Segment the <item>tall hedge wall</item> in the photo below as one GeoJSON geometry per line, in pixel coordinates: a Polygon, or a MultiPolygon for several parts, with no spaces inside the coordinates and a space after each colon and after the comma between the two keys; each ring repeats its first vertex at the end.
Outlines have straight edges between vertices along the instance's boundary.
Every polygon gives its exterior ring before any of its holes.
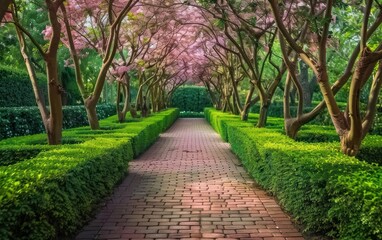
{"type": "MultiPolygon", "coordinates": [[[[239,117],[211,109],[205,109],[206,117],[215,130],[221,134],[222,138],[230,143],[233,151],[240,159],[249,173],[259,184],[277,197],[281,205],[297,220],[304,225],[304,230],[316,232],[338,239],[382,239],[382,168],[347,156],[339,152],[339,142],[319,142],[312,143],[295,141],[280,133],[282,126],[282,119],[269,118],[270,128],[255,128],[252,123],[240,121],[239,117]]],[[[372,140],[381,147],[382,138],[372,140]]],[[[259,115],[251,115],[253,119],[259,115]]]]}
{"type": "MultiPolygon", "coordinates": [[[[29,76],[25,71],[15,70],[10,67],[0,65],[0,107],[10,107],[31,106],[35,106],[36,104],[34,95],[29,76]]],[[[46,81],[45,76],[38,74],[37,76],[40,88],[45,96],[47,92],[46,81]]]]}
{"type": "Polygon", "coordinates": [[[171,106],[174,107],[179,108],[180,111],[195,112],[203,112],[204,107],[208,107],[212,106],[212,103],[209,95],[205,87],[193,86],[183,86],[179,88],[173,93],[173,94],[171,98],[171,106]]]}

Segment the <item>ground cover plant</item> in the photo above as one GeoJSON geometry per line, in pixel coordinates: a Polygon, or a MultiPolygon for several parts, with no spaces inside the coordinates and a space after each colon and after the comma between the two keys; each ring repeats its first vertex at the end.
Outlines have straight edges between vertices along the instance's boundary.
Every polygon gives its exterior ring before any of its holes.
{"type": "MultiPolygon", "coordinates": [[[[273,126],[268,129],[252,127],[252,123],[240,121],[239,116],[220,112],[213,109],[205,109],[207,119],[215,130],[227,141],[231,144],[232,149],[242,162],[251,176],[265,189],[276,196],[280,203],[293,217],[297,221],[303,224],[304,230],[316,232],[339,239],[378,239],[382,237],[381,227],[382,221],[381,210],[382,168],[374,164],[370,164],[342,154],[339,149],[335,139],[313,139],[313,143],[308,142],[309,138],[302,141],[295,141],[282,134],[282,119],[276,119],[270,118],[273,126]]],[[[373,136],[372,142],[376,142],[377,137],[381,142],[381,137],[373,136]]],[[[325,128],[322,132],[318,131],[318,135],[325,135],[325,128]]],[[[256,118],[258,116],[254,115],[250,117],[256,118]]]]}
{"type": "Polygon", "coordinates": [[[110,193],[113,188],[128,171],[128,162],[141,153],[152,144],[161,132],[170,127],[177,118],[179,113],[178,109],[170,109],[154,114],[146,119],[126,119],[131,121],[120,124],[116,115],[102,121],[103,129],[93,131],[88,127],[76,128],[64,131],[62,139],[67,140],[67,144],[56,146],[46,145],[46,135],[42,134],[12,138],[0,141],[0,178],[2,183],[0,187],[0,239],[45,239],[68,238],[86,222],[97,203],[110,193]]]}

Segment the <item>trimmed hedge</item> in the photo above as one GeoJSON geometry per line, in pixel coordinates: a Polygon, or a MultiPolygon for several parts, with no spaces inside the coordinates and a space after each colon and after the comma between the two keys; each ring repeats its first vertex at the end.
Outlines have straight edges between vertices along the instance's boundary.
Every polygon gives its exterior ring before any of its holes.
{"type": "MultiPolygon", "coordinates": [[[[277,101],[275,101],[271,103],[271,104],[268,111],[268,116],[273,117],[282,118],[284,117],[283,108],[283,102],[277,101]]],[[[316,117],[316,118],[311,121],[311,123],[319,125],[332,125],[332,123],[329,114],[328,114],[326,109],[321,113],[316,117]]],[[[251,107],[250,112],[253,113],[258,114],[260,110],[260,104],[258,103],[251,107]]],[[[313,102],[312,106],[310,107],[304,107],[304,112],[309,112],[314,109],[319,102],[313,102]]],[[[292,115],[295,116],[297,112],[297,106],[290,106],[291,112],[292,115]]],[[[339,102],[341,103],[338,103],[341,109],[345,109],[346,107],[346,103],[339,102]]]]}
{"type": "MultiPolygon", "coordinates": [[[[277,101],[271,102],[268,112],[268,116],[273,117],[282,118],[284,117],[283,108],[283,102],[277,101]]],[[[331,126],[333,125],[330,116],[325,108],[322,113],[321,113],[314,119],[309,123],[318,125],[331,126]]],[[[382,108],[379,106],[372,128],[370,129],[370,133],[375,134],[382,135],[382,108]]],[[[255,114],[259,113],[260,109],[259,102],[251,107],[250,112],[255,114]]],[[[312,110],[320,102],[313,102],[312,107],[304,107],[304,112],[308,112],[312,110]]],[[[347,102],[338,102],[340,109],[346,109],[347,102]]],[[[290,106],[292,115],[295,116],[297,111],[297,106],[290,106]]]]}
{"type": "MultiPolygon", "coordinates": [[[[16,70],[11,67],[5,66],[0,65],[0,107],[10,107],[31,106],[35,106],[36,102],[33,91],[29,76],[25,71],[16,70]]],[[[37,78],[39,87],[42,91],[46,99],[47,94],[46,77],[38,73],[37,78]]]]}
{"type": "MultiPolygon", "coordinates": [[[[249,173],[260,185],[278,198],[279,202],[299,223],[303,224],[305,231],[312,231],[340,239],[382,239],[382,171],[381,167],[360,161],[353,157],[346,156],[338,151],[339,142],[323,143],[310,143],[294,141],[274,129],[254,128],[251,123],[240,121],[239,117],[217,111],[213,109],[205,109],[206,118],[211,124],[231,145],[233,151],[239,157],[249,173]]],[[[276,122],[280,120],[270,118],[271,120],[276,122]]],[[[258,115],[252,115],[253,119],[258,115]]]]}
{"type": "Polygon", "coordinates": [[[203,112],[203,108],[212,106],[212,102],[206,88],[198,86],[183,86],[175,90],[171,97],[171,106],[178,108],[182,111],[191,112],[203,112]]]}
{"type": "Polygon", "coordinates": [[[161,132],[169,127],[177,118],[179,113],[178,109],[169,109],[142,120],[128,119],[132,121],[119,124],[115,116],[101,121],[102,130],[91,131],[88,127],[83,127],[64,131],[63,135],[64,141],[77,143],[58,146],[43,146],[38,144],[46,141],[46,136],[42,134],[7,139],[0,142],[0,152],[6,151],[7,153],[0,156],[7,158],[7,154],[11,154],[11,147],[15,149],[14,156],[24,149],[30,149],[30,159],[20,159],[5,166],[0,166],[0,217],[0,239],[54,239],[69,238],[86,223],[98,203],[111,192],[113,188],[127,173],[128,163],[133,157],[141,153],[152,144],[161,132]]]}
{"type": "MultiPolygon", "coordinates": [[[[40,133],[44,132],[45,130],[42,122],[40,113],[37,107],[19,107],[15,108],[0,108],[0,140],[3,139],[17,136],[21,136],[40,133]]],[[[84,106],[63,106],[63,128],[65,129],[87,125],[88,123],[86,112],[84,106]]],[[[115,105],[102,104],[97,106],[97,113],[99,119],[103,119],[110,116],[115,114],[115,105]]]]}

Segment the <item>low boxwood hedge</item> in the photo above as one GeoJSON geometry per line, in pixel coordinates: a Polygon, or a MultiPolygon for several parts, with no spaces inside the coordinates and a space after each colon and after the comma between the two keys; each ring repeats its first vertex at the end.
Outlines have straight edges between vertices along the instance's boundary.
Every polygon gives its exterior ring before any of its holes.
{"type": "Polygon", "coordinates": [[[339,142],[319,142],[311,143],[294,141],[274,129],[254,128],[252,123],[241,122],[239,117],[217,111],[213,109],[205,109],[206,118],[211,124],[231,145],[232,149],[242,162],[251,176],[265,189],[276,196],[280,203],[293,217],[297,221],[303,225],[305,231],[315,232],[339,239],[382,239],[382,170],[379,166],[361,161],[353,157],[346,156],[339,152],[339,142]]]}
{"type": "Polygon", "coordinates": [[[41,145],[42,142],[46,142],[46,136],[42,134],[7,139],[0,142],[0,160],[5,166],[0,166],[0,239],[55,239],[70,238],[87,221],[100,200],[112,192],[113,187],[127,174],[128,163],[133,157],[141,153],[152,144],[161,132],[169,127],[177,118],[179,113],[178,109],[169,109],[144,119],[127,121],[126,123],[119,124],[114,116],[101,121],[102,130],[93,131],[86,127],[77,128],[64,131],[63,138],[68,144],[57,146],[49,146],[41,145]],[[22,158],[23,154],[27,158],[22,158]]]}

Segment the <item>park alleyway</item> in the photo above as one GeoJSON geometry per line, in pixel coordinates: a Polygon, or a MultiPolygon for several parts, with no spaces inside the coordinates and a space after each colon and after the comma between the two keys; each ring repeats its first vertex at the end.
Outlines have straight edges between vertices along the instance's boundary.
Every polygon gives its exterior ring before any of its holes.
{"type": "Polygon", "coordinates": [[[304,239],[275,201],[256,186],[240,164],[239,160],[231,153],[229,144],[223,142],[204,119],[179,119],[167,132],[163,133],[157,142],[145,153],[130,163],[128,176],[115,191],[104,207],[98,214],[79,234],[76,239],[181,239],[185,238],[204,239],[277,239],[304,239]]]}

